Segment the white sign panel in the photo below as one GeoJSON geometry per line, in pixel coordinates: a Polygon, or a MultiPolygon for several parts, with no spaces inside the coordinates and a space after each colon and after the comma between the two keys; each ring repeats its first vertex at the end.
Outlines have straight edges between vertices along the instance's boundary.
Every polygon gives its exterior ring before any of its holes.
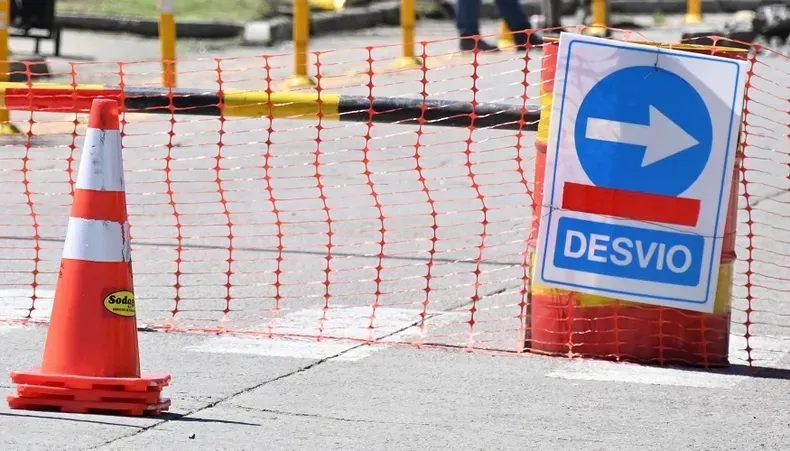
{"type": "Polygon", "coordinates": [[[540,225],[535,276],[538,284],[637,302],[708,312],[713,310],[746,78],[746,63],[736,60],[565,33],[560,38],[548,147],[543,205],[544,213],[540,225]]]}

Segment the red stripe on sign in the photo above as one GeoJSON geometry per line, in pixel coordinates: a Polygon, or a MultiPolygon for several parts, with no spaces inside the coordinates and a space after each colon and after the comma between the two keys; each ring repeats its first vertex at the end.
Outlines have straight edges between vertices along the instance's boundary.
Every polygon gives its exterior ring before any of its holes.
{"type": "Polygon", "coordinates": [[[562,209],[586,213],[613,216],[627,219],[638,220],[685,226],[696,226],[699,217],[700,205],[700,200],[629,191],[599,187],[567,182],[564,186],[562,209]]]}

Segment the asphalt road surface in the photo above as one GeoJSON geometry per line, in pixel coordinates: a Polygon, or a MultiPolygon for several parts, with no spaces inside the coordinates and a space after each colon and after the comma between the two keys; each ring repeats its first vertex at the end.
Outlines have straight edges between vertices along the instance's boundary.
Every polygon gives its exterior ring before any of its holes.
{"type": "MultiPolygon", "coordinates": [[[[784,413],[788,388],[790,311],[784,298],[790,251],[785,232],[787,176],[786,106],[789,65],[784,57],[763,55],[755,65],[745,161],[748,197],[741,196],[729,370],[705,372],[507,353],[462,351],[457,348],[512,351],[518,344],[523,283],[524,239],[530,228],[535,134],[425,126],[348,124],[302,119],[227,119],[128,114],[124,132],[126,179],[132,226],[139,325],[250,332],[241,336],[140,332],[144,371],[173,373],[171,412],[155,419],[0,410],[0,449],[215,449],[509,449],[648,450],[652,449],[781,450],[790,438],[790,422],[784,413]],[[451,349],[414,348],[413,343],[452,345],[451,349]],[[365,161],[379,200],[369,192],[365,161]],[[426,291],[426,270],[432,254],[431,285],[426,291]],[[756,374],[747,369],[748,357],[763,370],[756,374]],[[270,333],[303,339],[256,338],[270,333]],[[278,214],[267,193],[268,174],[278,214]],[[380,260],[383,223],[386,259],[380,260]],[[744,337],[749,312],[749,355],[744,337]]],[[[0,154],[0,204],[5,215],[0,220],[0,319],[48,319],[70,202],[70,180],[74,180],[86,119],[72,115],[34,114],[30,145],[22,138],[7,138],[0,154]]],[[[312,50],[329,50],[318,59],[322,90],[344,94],[411,97],[523,103],[525,58],[512,54],[461,56],[448,23],[422,23],[417,36],[432,42],[424,47],[429,71],[387,71],[399,54],[397,29],[385,28],[313,40],[312,50]],[[369,86],[369,56],[375,74],[369,86]]],[[[183,42],[180,47],[179,86],[257,90],[278,89],[291,71],[290,48],[235,48],[232,43],[183,42]]],[[[53,59],[58,82],[106,83],[135,85],[159,83],[156,41],[68,32],[64,38],[64,54],[79,65],[53,59]],[[90,59],[131,63],[98,63],[90,59]]],[[[0,322],[1,372],[39,366],[46,328],[0,322]]],[[[538,102],[540,51],[529,54],[526,102],[538,102]]],[[[643,32],[647,40],[678,40],[679,30],[670,26],[643,32]]],[[[13,120],[24,126],[31,115],[14,113],[13,120]]],[[[1,393],[13,392],[9,381],[0,379],[1,393]]],[[[496,23],[485,23],[485,32],[495,33],[496,23]]]]}

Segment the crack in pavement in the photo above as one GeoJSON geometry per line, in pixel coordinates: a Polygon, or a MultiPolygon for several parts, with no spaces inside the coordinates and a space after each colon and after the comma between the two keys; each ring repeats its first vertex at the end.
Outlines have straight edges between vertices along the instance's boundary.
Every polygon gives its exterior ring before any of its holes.
{"type": "MultiPolygon", "coordinates": [[[[132,247],[161,248],[176,248],[178,244],[153,241],[142,241],[138,239],[133,242],[132,247]]],[[[478,264],[478,258],[455,259],[443,257],[434,257],[433,262],[460,264],[478,264]]],[[[250,246],[234,247],[232,247],[236,251],[270,253],[279,253],[279,249],[250,246]]],[[[281,253],[285,254],[316,256],[325,257],[327,252],[311,251],[284,248],[281,253]]],[[[511,261],[486,260],[479,263],[484,266],[493,266],[510,267],[521,266],[521,262],[511,261]]],[[[428,258],[399,255],[389,255],[385,254],[384,258],[395,261],[403,261],[428,262],[428,258]]],[[[332,251],[332,255],[336,257],[353,257],[371,259],[378,259],[378,254],[363,254],[348,252],[338,252],[332,251]]],[[[182,249],[227,250],[227,246],[192,244],[181,244],[182,249]]],[[[35,239],[30,237],[10,236],[0,236],[0,240],[15,241],[32,241],[35,239]]],[[[57,238],[38,238],[39,242],[63,243],[65,239],[57,238]]]]}
{"type": "Polygon", "coordinates": [[[117,437],[88,449],[89,450],[98,450],[118,442],[129,439],[173,421],[178,421],[183,418],[191,416],[212,408],[222,403],[249,392],[264,386],[309,370],[312,368],[344,354],[360,346],[356,346],[329,357],[319,360],[288,373],[262,382],[252,386],[244,388],[225,397],[212,402],[200,408],[189,411],[176,418],[170,419],[165,419],[156,423],[142,428],[130,434],[119,437],[117,437]]]}
{"type": "MultiPolygon", "coordinates": [[[[369,344],[363,343],[348,348],[333,355],[311,363],[290,372],[242,389],[223,398],[214,401],[200,408],[189,411],[173,418],[165,419],[151,425],[143,427],[129,434],[117,437],[87,449],[85,450],[99,450],[115,443],[132,438],[139,435],[173,421],[178,421],[191,416],[210,409],[220,404],[225,403],[239,396],[276,382],[307,371],[334,359],[369,344]]],[[[390,333],[377,338],[373,341],[378,342],[385,339],[419,325],[421,321],[419,320],[390,333]]],[[[433,318],[438,315],[435,314],[426,316],[425,322],[433,318]]]]}
{"type": "Polygon", "coordinates": [[[752,203],[751,207],[753,208],[757,206],[766,200],[775,200],[785,194],[790,193],[790,190],[784,189],[780,189],[770,194],[763,197],[759,198],[752,203]]]}
{"type": "Polygon", "coordinates": [[[419,426],[441,429],[452,430],[458,426],[426,423],[404,422],[394,421],[376,420],[348,418],[324,415],[284,411],[275,409],[260,408],[256,408],[230,403],[229,407],[251,412],[270,413],[268,414],[320,419],[341,422],[360,423],[384,425],[419,426]]]}
{"type": "MultiPolygon", "coordinates": [[[[172,421],[180,421],[186,417],[189,417],[231,400],[239,396],[267,385],[290,377],[309,370],[331,360],[369,344],[361,343],[328,357],[311,363],[285,374],[242,389],[223,398],[211,402],[200,408],[162,420],[150,425],[140,427],[132,433],[107,441],[89,448],[87,450],[97,450],[121,441],[134,437],[172,421]]],[[[424,321],[427,322],[442,315],[446,312],[452,312],[471,305],[472,299],[465,299],[443,312],[438,312],[427,315],[424,321]]],[[[293,413],[264,409],[253,409],[263,412],[276,413],[293,416],[310,416],[339,421],[347,421],[362,422],[365,420],[359,420],[330,417],[322,417],[318,415],[293,413]]],[[[399,329],[376,338],[373,342],[379,342],[415,327],[419,327],[421,320],[417,320],[399,329]]],[[[515,284],[499,288],[483,294],[479,297],[482,299],[504,293],[522,286],[522,284],[515,284]]],[[[392,422],[388,424],[412,425],[441,428],[445,426],[417,423],[406,423],[392,422]]],[[[231,406],[243,409],[247,408],[232,403],[231,406]]],[[[385,424],[384,422],[376,422],[370,421],[374,423],[385,424]]],[[[7,387],[0,385],[0,387],[11,388],[7,387]]]]}
{"type": "MultiPolygon", "coordinates": [[[[502,287],[496,289],[482,294],[477,302],[478,302],[489,297],[495,296],[523,286],[523,283],[520,283],[516,285],[510,285],[502,287]]],[[[464,300],[460,301],[457,303],[446,308],[445,311],[450,312],[457,312],[466,307],[471,307],[475,301],[471,298],[464,300]]]]}

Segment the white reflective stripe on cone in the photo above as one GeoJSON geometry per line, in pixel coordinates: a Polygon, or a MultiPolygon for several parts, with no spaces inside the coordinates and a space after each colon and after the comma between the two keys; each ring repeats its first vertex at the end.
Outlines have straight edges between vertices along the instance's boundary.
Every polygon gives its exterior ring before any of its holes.
{"type": "Polygon", "coordinates": [[[125,191],[121,150],[121,138],[119,130],[103,130],[88,128],[86,132],[82,155],[80,159],[76,188],[100,191],[125,191]]]}
{"type": "Polygon", "coordinates": [[[119,222],[78,218],[71,217],[69,220],[67,233],[64,245],[63,258],[77,260],[96,262],[129,262],[131,257],[130,252],[129,227],[128,221],[123,227],[119,222]]]}

